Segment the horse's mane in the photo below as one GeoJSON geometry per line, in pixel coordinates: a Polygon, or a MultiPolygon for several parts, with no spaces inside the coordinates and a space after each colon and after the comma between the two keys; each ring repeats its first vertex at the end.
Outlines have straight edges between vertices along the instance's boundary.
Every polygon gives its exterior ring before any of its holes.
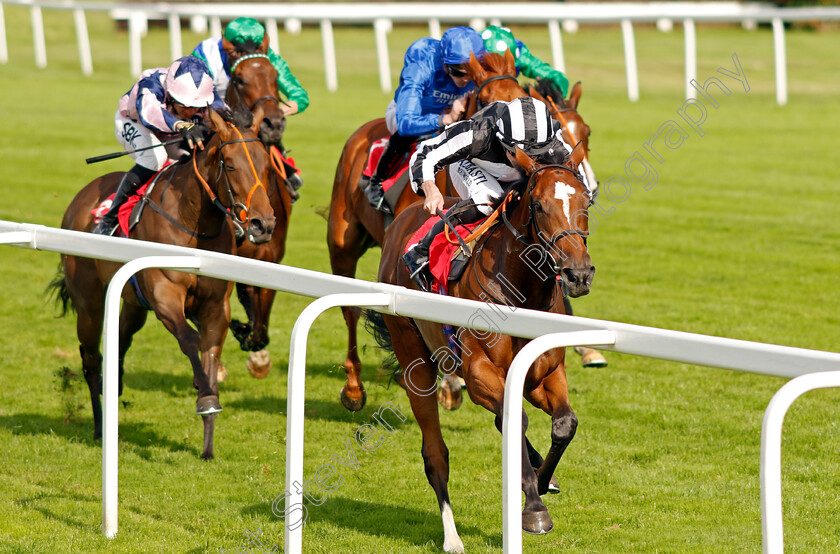
{"type": "Polygon", "coordinates": [[[493,52],[486,52],[481,60],[481,65],[486,70],[498,74],[515,74],[515,68],[514,73],[510,73],[507,67],[505,57],[501,54],[493,52]]]}
{"type": "Polygon", "coordinates": [[[547,99],[550,99],[556,103],[559,107],[563,107],[565,105],[565,101],[562,90],[553,82],[547,79],[537,78],[536,85],[527,84],[526,91],[530,95],[532,89],[547,99]]]}

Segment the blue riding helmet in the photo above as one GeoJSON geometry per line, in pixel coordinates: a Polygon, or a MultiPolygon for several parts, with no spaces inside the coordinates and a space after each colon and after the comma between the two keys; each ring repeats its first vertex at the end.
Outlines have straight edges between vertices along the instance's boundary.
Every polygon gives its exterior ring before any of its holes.
{"type": "Polygon", "coordinates": [[[441,44],[442,60],[445,65],[457,65],[469,62],[471,52],[479,59],[485,51],[484,41],[476,31],[470,27],[463,26],[459,26],[448,29],[443,35],[441,39],[441,44]]]}

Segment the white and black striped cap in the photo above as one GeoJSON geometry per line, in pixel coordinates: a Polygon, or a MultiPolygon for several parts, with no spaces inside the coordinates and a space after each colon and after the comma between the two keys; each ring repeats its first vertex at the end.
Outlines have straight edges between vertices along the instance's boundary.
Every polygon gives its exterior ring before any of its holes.
{"type": "Polygon", "coordinates": [[[507,104],[496,123],[497,129],[497,136],[504,147],[512,153],[517,146],[530,155],[535,155],[543,153],[555,145],[555,130],[553,121],[546,105],[541,101],[531,97],[516,98],[507,104]]]}

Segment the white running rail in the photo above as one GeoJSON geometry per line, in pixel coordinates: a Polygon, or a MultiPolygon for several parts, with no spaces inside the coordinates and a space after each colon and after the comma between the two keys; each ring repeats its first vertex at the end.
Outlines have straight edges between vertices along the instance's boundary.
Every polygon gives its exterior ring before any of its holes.
{"type": "MultiPolygon", "coordinates": [[[[521,476],[513,471],[510,447],[518,453],[522,443],[510,444],[510,429],[521,428],[521,374],[542,350],[563,345],[594,344],[608,350],[672,361],[792,378],[820,371],[840,373],[840,354],[836,353],[752,342],[523,309],[508,313],[502,322],[495,310],[484,303],[424,293],[386,284],[363,281],[213,252],[86,233],[0,220],[0,243],[29,248],[135,264],[120,275],[121,280],[131,271],[159,264],[198,274],[275,289],[320,299],[302,313],[293,333],[290,356],[289,387],[301,387],[305,365],[305,338],[315,317],[328,307],[351,304],[370,306],[379,311],[484,331],[540,339],[529,343],[516,360],[506,387],[506,408],[503,424],[503,442],[510,467],[503,486],[513,479],[518,487],[521,476]],[[519,408],[514,410],[507,401],[514,396],[518,396],[519,408]],[[519,386],[518,394],[513,393],[513,385],[519,386]],[[149,260],[138,258],[165,257],[149,260]]],[[[103,372],[109,386],[104,386],[103,404],[116,406],[117,356],[111,355],[104,360],[103,372]]],[[[287,433],[302,433],[303,396],[289,393],[287,433]]],[[[287,437],[287,480],[302,469],[302,441],[297,444],[287,437]]],[[[505,552],[521,552],[521,531],[511,532],[506,526],[516,519],[505,511],[505,552]]],[[[286,530],[287,553],[299,552],[302,547],[302,529],[286,530]]],[[[109,483],[117,483],[116,457],[106,459],[103,451],[103,476],[108,475],[109,483]]],[[[519,509],[518,502],[508,497],[505,510],[519,509]]],[[[108,422],[103,421],[103,430],[116,423],[116,418],[106,412],[108,422]]],[[[115,491],[103,491],[103,517],[106,513],[105,502],[115,491]]],[[[108,536],[113,536],[117,530],[115,524],[107,529],[108,536]]],[[[118,318],[111,317],[107,324],[116,326],[118,318]]],[[[109,354],[119,350],[111,343],[109,354]]],[[[504,495],[513,494],[503,488],[504,495]]],[[[116,502],[112,507],[116,518],[116,502]]]]}

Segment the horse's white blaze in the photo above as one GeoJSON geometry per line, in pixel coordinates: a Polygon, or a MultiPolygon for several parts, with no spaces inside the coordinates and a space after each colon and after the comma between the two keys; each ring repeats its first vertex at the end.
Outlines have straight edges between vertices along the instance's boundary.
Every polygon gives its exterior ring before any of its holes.
{"type": "Polygon", "coordinates": [[[445,503],[441,511],[444,530],[444,539],[443,550],[448,553],[453,553],[460,554],[464,552],[464,547],[456,529],[453,513],[449,504],[445,503]]]}
{"type": "Polygon", "coordinates": [[[564,213],[568,221],[570,218],[570,199],[576,190],[569,185],[558,181],[559,182],[555,182],[555,198],[562,200],[564,213]]]}

